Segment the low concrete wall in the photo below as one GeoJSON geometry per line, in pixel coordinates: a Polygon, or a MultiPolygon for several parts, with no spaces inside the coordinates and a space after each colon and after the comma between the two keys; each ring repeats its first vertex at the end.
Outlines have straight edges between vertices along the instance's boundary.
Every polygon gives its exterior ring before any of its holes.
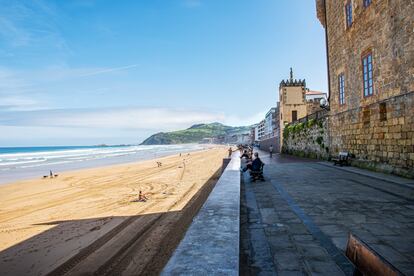
{"type": "Polygon", "coordinates": [[[185,236],[175,251],[173,255],[165,267],[161,275],[239,275],[239,252],[240,222],[240,162],[239,153],[237,152],[232,155],[232,159],[224,171],[207,200],[194,219],[185,236]]]}

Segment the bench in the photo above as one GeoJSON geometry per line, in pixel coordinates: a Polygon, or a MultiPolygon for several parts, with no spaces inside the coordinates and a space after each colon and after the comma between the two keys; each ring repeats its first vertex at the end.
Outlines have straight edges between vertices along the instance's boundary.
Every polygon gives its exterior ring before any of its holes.
{"type": "Polygon", "coordinates": [[[263,174],[264,163],[262,163],[259,169],[260,170],[250,170],[251,181],[254,182],[257,180],[263,181],[265,180],[263,174]]]}
{"type": "Polygon", "coordinates": [[[351,262],[355,265],[355,270],[353,275],[365,275],[386,276],[390,276],[405,275],[402,273],[390,263],[361,240],[354,235],[350,233],[348,239],[346,250],[346,255],[351,262]]]}
{"type": "Polygon", "coordinates": [[[351,157],[351,154],[347,152],[339,152],[338,156],[334,158],[332,158],[333,163],[334,161],[334,165],[340,164],[338,165],[342,166],[344,165],[348,166],[349,165],[349,161],[351,157]]]}

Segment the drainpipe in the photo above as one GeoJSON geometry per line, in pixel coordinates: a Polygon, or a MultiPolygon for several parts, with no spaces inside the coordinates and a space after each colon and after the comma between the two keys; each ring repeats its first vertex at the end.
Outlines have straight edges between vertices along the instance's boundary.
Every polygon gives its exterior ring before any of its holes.
{"type": "Polygon", "coordinates": [[[327,68],[328,86],[328,104],[330,104],[331,89],[330,88],[330,68],[329,57],[329,53],[328,34],[328,30],[327,13],[327,9],[326,0],[324,0],[325,18],[325,34],[326,52],[327,68]]]}

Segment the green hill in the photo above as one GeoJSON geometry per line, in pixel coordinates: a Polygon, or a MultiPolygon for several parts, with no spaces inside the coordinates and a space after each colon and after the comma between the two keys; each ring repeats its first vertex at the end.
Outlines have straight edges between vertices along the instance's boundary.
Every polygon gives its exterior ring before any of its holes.
{"type": "Polygon", "coordinates": [[[177,144],[192,143],[196,143],[200,142],[204,138],[210,138],[220,136],[226,136],[236,134],[248,133],[251,128],[247,126],[241,127],[236,127],[226,126],[220,123],[212,123],[210,124],[197,124],[192,126],[188,129],[170,132],[163,132],[157,133],[144,140],[140,145],[156,145],[177,144]]]}

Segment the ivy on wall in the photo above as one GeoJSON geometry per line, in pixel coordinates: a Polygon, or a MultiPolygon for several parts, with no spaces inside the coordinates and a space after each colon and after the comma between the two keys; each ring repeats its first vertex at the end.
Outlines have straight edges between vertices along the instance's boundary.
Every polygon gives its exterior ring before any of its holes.
{"type": "Polygon", "coordinates": [[[329,149],[325,140],[326,138],[324,134],[326,133],[324,122],[324,119],[311,119],[305,122],[300,122],[292,124],[286,126],[283,133],[284,140],[282,150],[283,152],[300,156],[314,158],[322,158],[324,159],[329,158],[329,149]]]}

